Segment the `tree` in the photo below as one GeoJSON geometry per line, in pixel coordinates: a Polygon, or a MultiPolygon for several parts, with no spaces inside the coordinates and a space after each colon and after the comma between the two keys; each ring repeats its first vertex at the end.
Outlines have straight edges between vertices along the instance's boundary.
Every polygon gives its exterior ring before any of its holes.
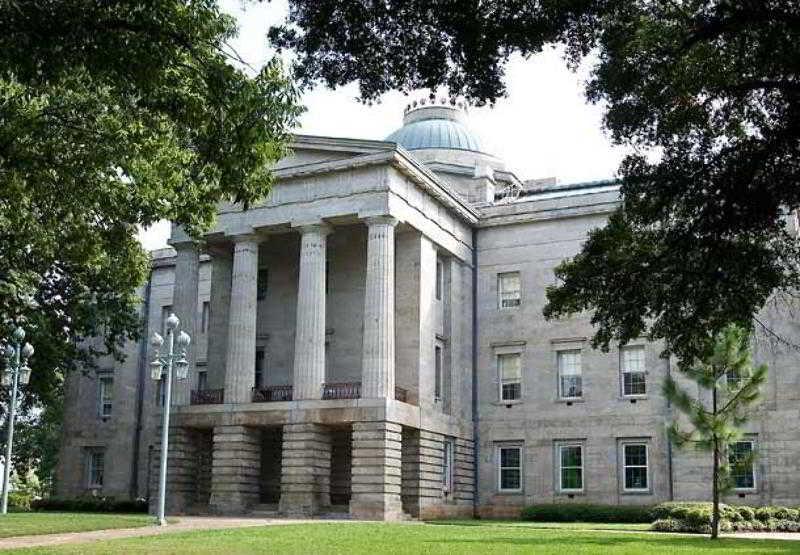
{"type": "Polygon", "coordinates": [[[227,42],[237,32],[233,19],[221,13],[215,0],[168,0],[157,2],[45,0],[33,2],[10,0],[0,4],[0,339],[7,337],[14,325],[23,323],[35,348],[31,384],[23,401],[23,411],[35,404],[48,406],[57,401],[64,374],[77,368],[91,369],[98,355],[120,356],[119,345],[139,334],[136,288],[146,280],[149,261],[136,240],[136,229],[167,218],[196,234],[213,221],[219,201],[241,202],[245,207],[268,193],[271,183],[270,167],[287,152],[288,135],[300,112],[297,90],[277,59],[250,73],[244,70],[227,42]]]}
{"type": "Polygon", "coordinates": [[[619,169],[624,204],[604,229],[593,232],[578,256],[558,267],[561,284],[549,290],[545,315],[552,318],[589,309],[596,328],[593,345],[602,348],[640,336],[665,340],[667,351],[685,362],[710,353],[715,333],[731,322],[747,327],[774,290],[794,291],[800,283],[800,246],[787,232],[785,218],[800,207],[800,77],[800,4],[787,0],[686,0],[678,2],[635,0],[487,0],[291,0],[287,23],[269,31],[276,44],[297,52],[296,74],[303,84],[322,82],[332,87],[358,80],[363,100],[372,101],[388,90],[446,86],[452,95],[462,94],[479,104],[493,102],[505,93],[503,68],[513,53],[532,56],[553,42],[566,45],[566,62],[573,67],[583,60],[595,64],[587,86],[588,100],[607,106],[604,123],[614,141],[632,150],[619,169]]]}
{"type": "MultiPolygon", "coordinates": [[[[750,337],[748,331],[736,325],[730,325],[716,335],[712,353],[705,360],[697,360],[683,371],[684,375],[698,386],[698,390],[708,392],[694,397],[679,385],[671,376],[667,377],[663,387],[666,396],[680,412],[687,417],[691,426],[690,430],[683,430],[678,422],[673,422],[669,429],[669,437],[679,448],[691,445],[711,453],[712,459],[712,511],[711,534],[712,540],[718,538],[720,519],[720,495],[732,488],[730,459],[726,454],[731,444],[742,437],[742,427],[750,417],[753,405],[759,400],[760,388],[766,381],[767,373],[766,364],[753,368],[749,346],[750,337]]],[[[752,463],[752,454],[748,457],[737,459],[736,466],[749,467],[752,463]]]]}

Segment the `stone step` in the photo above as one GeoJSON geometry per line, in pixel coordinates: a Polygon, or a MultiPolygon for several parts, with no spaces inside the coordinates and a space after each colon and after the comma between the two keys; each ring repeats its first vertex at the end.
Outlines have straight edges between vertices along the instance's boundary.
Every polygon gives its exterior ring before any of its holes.
{"type": "Polygon", "coordinates": [[[250,513],[252,516],[261,517],[275,517],[279,516],[278,509],[278,504],[260,503],[261,504],[254,505],[250,513]]]}

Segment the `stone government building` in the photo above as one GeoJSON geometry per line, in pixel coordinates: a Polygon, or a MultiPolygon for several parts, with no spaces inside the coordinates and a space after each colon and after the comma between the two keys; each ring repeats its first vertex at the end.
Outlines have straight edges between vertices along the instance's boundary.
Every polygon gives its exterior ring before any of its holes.
{"type": "MultiPolygon", "coordinates": [[[[674,450],[666,439],[665,424],[674,414],[660,390],[662,378],[676,368],[674,362],[660,358],[661,346],[638,340],[605,353],[591,349],[592,327],[585,315],[548,322],[540,315],[558,263],[577,253],[589,230],[602,224],[620,202],[618,184],[608,181],[561,185],[553,179],[521,181],[469,131],[463,106],[416,102],[406,110],[403,125],[383,142],[297,135],[292,155],[280,162],[270,198],[245,212],[233,205],[220,206],[217,224],[198,245],[174,227],[169,248],[153,252],[151,278],[140,294],[149,337],[173,310],[192,337],[190,380],[175,383],[170,449],[168,511],[178,512],[317,514],[349,512],[354,518],[380,519],[515,515],[525,504],[547,502],[654,503],[666,500],[709,499],[710,466],[707,454],[674,450]]],[[[125,363],[104,362],[97,373],[69,376],[58,481],[59,496],[155,497],[163,388],[149,377],[150,348],[145,341],[127,345],[125,363]]],[[[769,386],[745,439],[730,448],[730,457],[755,449],[760,454],[750,470],[739,474],[729,502],[800,505],[800,376],[797,352],[756,340],[757,359],[770,365],[769,386]]],[[[800,338],[799,323],[776,304],[763,314],[773,329],[788,337],[800,338]]],[[[786,223],[797,234],[797,216],[786,223]]]]}

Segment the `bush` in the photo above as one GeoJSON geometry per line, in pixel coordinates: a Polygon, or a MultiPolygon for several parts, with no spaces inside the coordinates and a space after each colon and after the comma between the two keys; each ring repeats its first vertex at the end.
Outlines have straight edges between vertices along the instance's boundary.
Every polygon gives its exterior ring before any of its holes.
{"type": "MultiPolygon", "coordinates": [[[[797,509],[782,507],[758,507],[758,508],[720,504],[720,531],[800,531],[800,513],[797,509]]],[[[651,528],[656,531],[663,531],[699,533],[710,533],[712,509],[711,503],[670,503],[661,504],[653,508],[651,513],[655,521],[651,528]]]]}
{"type": "Polygon", "coordinates": [[[522,520],[533,521],[560,522],[588,522],[611,523],[652,523],[651,512],[651,507],[647,506],[623,505],[573,504],[562,504],[541,504],[528,506],[523,509],[521,515],[522,520]]]}
{"type": "Polygon", "coordinates": [[[31,509],[38,511],[86,512],[142,513],[148,512],[148,504],[146,500],[142,499],[130,500],[131,499],[117,500],[112,497],[93,497],[82,497],[66,499],[64,498],[47,498],[36,500],[31,503],[31,509]]]}
{"type": "Polygon", "coordinates": [[[8,493],[8,506],[10,511],[21,512],[26,512],[31,510],[32,496],[30,493],[22,491],[12,491],[8,493]]]}

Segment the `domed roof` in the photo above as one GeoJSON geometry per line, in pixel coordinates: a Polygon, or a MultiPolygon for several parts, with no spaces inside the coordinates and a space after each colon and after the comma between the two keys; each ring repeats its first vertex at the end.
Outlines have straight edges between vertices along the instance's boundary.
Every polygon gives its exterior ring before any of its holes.
{"type": "Polygon", "coordinates": [[[463,150],[484,153],[485,151],[478,137],[467,126],[464,112],[459,107],[443,105],[425,105],[408,110],[404,115],[404,126],[390,134],[385,140],[398,143],[407,150],[436,149],[463,150]]]}

